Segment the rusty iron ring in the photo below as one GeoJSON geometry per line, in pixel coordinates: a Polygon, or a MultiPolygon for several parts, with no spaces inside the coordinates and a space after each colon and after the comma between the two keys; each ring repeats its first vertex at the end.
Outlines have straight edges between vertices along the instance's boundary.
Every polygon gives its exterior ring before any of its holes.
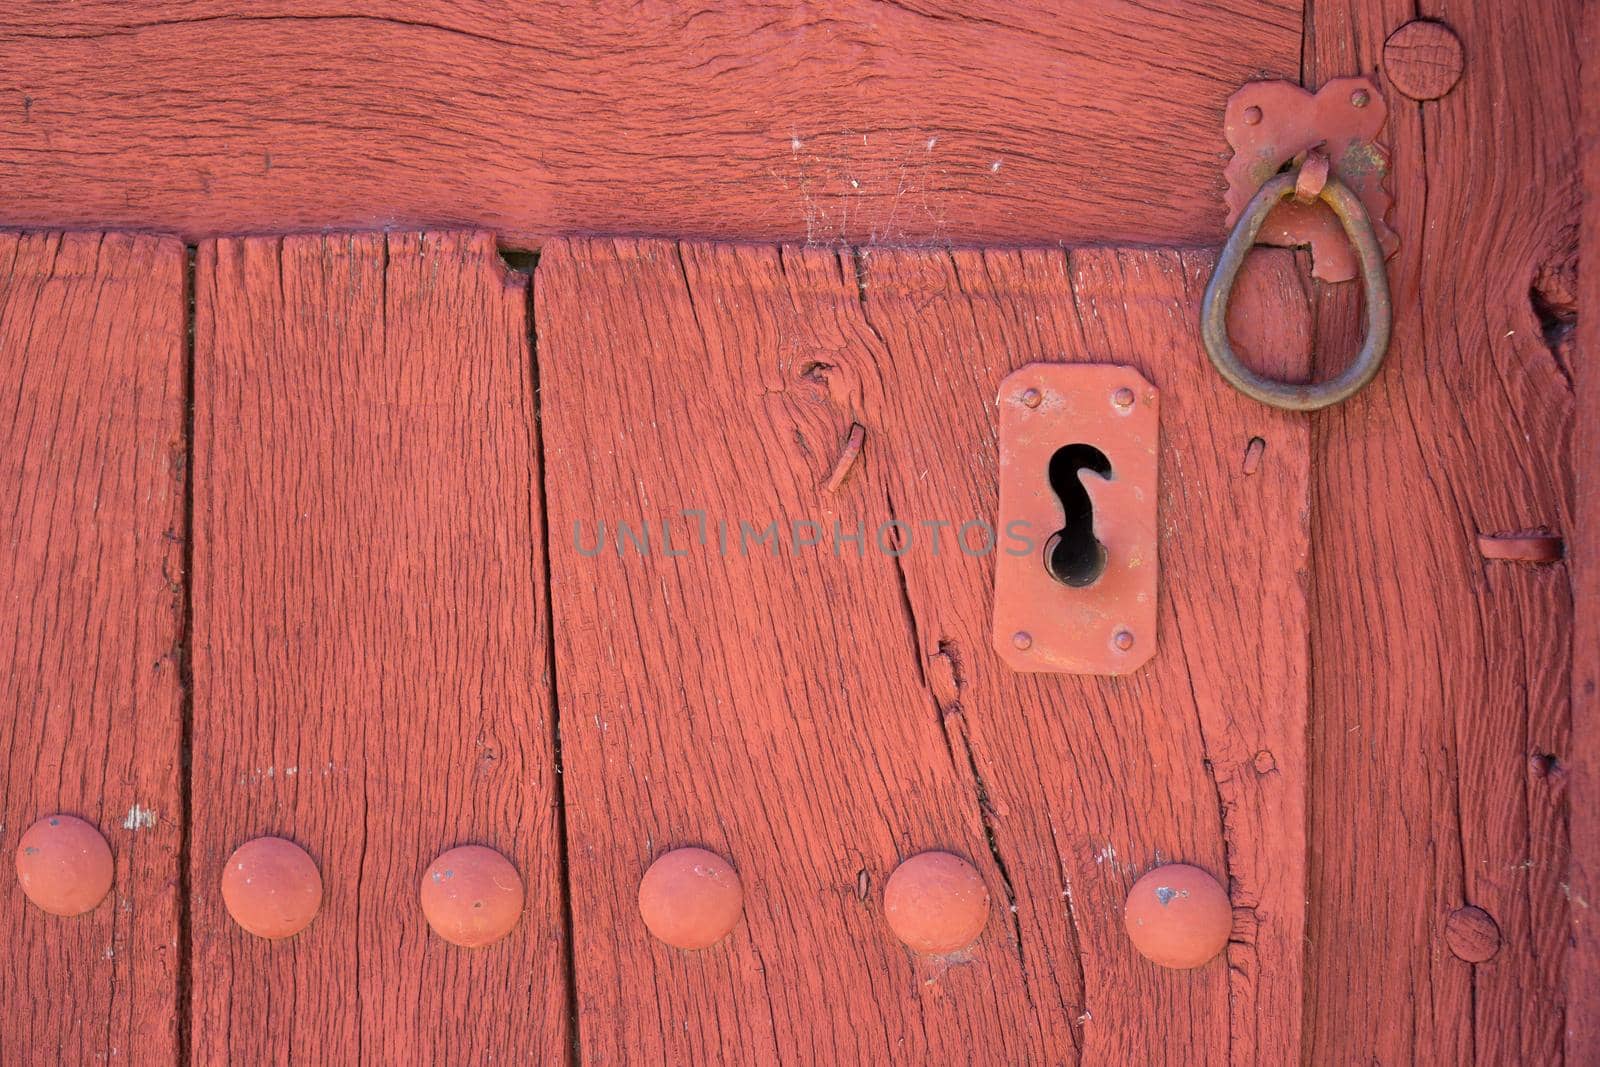
{"type": "Polygon", "coordinates": [[[1326,382],[1301,384],[1280,381],[1257,374],[1242,363],[1227,337],[1226,315],[1235,280],[1268,214],[1281,201],[1295,194],[1299,174],[1291,172],[1275,176],[1264,184],[1242,212],[1220,255],[1202,300],[1201,337],[1210,360],[1224,379],[1244,394],[1264,404],[1284,410],[1309,411],[1327,407],[1349,398],[1368,384],[1379,372],[1390,342],[1392,310],[1383,252],[1361,200],[1336,178],[1330,175],[1316,195],[1334,211],[1357,253],[1365,289],[1366,335],[1357,359],[1340,376],[1326,382]]]}

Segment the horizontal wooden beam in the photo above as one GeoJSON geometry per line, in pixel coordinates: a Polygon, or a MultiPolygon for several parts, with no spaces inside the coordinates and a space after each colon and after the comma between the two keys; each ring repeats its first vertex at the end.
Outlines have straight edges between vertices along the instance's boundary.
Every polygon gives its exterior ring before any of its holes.
{"type": "Polygon", "coordinates": [[[238,5],[162,0],[132,7],[103,1],[80,4],[7,3],[0,35],[0,226],[121,227],[203,236],[270,231],[462,225],[492,229],[520,248],[551,234],[597,232],[822,243],[1215,242],[1223,231],[1221,110],[1227,95],[1247,78],[1297,76],[1302,22],[1300,0],[1143,4],[1086,0],[987,5],[970,0],[917,0],[899,5],[846,0],[825,8],[744,2],[689,12],[434,0],[335,7],[311,0],[238,5]]]}

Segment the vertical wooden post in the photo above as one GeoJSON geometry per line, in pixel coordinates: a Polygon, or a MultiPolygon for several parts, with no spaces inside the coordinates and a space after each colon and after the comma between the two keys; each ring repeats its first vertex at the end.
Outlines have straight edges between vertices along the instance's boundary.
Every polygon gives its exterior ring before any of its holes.
{"type": "MultiPolygon", "coordinates": [[[[1566,565],[1491,561],[1479,554],[1479,535],[1571,527],[1571,365],[1557,338],[1571,292],[1576,218],[1577,2],[1494,3],[1430,0],[1420,14],[1446,22],[1464,47],[1464,74],[1445,95],[1418,103],[1379,78],[1390,105],[1392,221],[1402,243],[1389,268],[1396,319],[1385,369],[1364,393],[1315,417],[1313,810],[1311,860],[1310,1060],[1317,1063],[1443,1061],[1552,1062],[1560,1053],[1568,926],[1566,762],[1572,753],[1569,711],[1573,591],[1566,565]]],[[[1384,75],[1386,39],[1420,13],[1412,0],[1320,0],[1309,8],[1306,84],[1348,74],[1384,75]]],[[[1348,287],[1324,292],[1318,355],[1337,362],[1359,344],[1356,298],[1348,287]]]]}

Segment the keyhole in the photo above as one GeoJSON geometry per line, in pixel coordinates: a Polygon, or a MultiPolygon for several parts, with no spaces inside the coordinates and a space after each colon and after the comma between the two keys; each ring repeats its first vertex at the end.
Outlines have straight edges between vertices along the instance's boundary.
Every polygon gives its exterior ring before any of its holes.
{"type": "Polygon", "coordinates": [[[1079,479],[1079,471],[1087,469],[1109,480],[1112,474],[1111,464],[1103,452],[1091,445],[1079,443],[1062,447],[1052,455],[1048,469],[1049,483],[1061,502],[1065,525],[1046,542],[1044,557],[1046,569],[1055,579],[1071,587],[1085,587],[1091,585],[1101,577],[1106,568],[1107,554],[1105,547],[1094,535],[1092,501],[1079,479]]]}

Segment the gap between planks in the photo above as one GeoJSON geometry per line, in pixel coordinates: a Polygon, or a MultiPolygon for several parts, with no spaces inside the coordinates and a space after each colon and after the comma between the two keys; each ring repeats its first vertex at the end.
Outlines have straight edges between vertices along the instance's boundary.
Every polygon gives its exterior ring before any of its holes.
{"type": "MultiPolygon", "coordinates": [[[[546,452],[543,439],[544,418],[540,380],[538,328],[534,307],[533,278],[538,262],[538,251],[513,251],[497,244],[497,254],[508,272],[523,276],[528,341],[530,386],[533,400],[531,430],[536,466],[530,485],[530,513],[538,516],[537,536],[543,545],[542,572],[532,575],[539,584],[547,620],[554,620],[554,606],[552,600],[546,452]],[[537,508],[531,497],[537,489],[537,508]]],[[[577,995],[565,779],[562,757],[560,690],[553,634],[549,634],[544,651],[549,678],[551,711],[549,720],[554,766],[554,790],[557,813],[557,838],[563,930],[563,967],[567,1008],[570,1024],[568,1062],[573,1067],[581,1063],[581,1025],[577,995]]]]}

